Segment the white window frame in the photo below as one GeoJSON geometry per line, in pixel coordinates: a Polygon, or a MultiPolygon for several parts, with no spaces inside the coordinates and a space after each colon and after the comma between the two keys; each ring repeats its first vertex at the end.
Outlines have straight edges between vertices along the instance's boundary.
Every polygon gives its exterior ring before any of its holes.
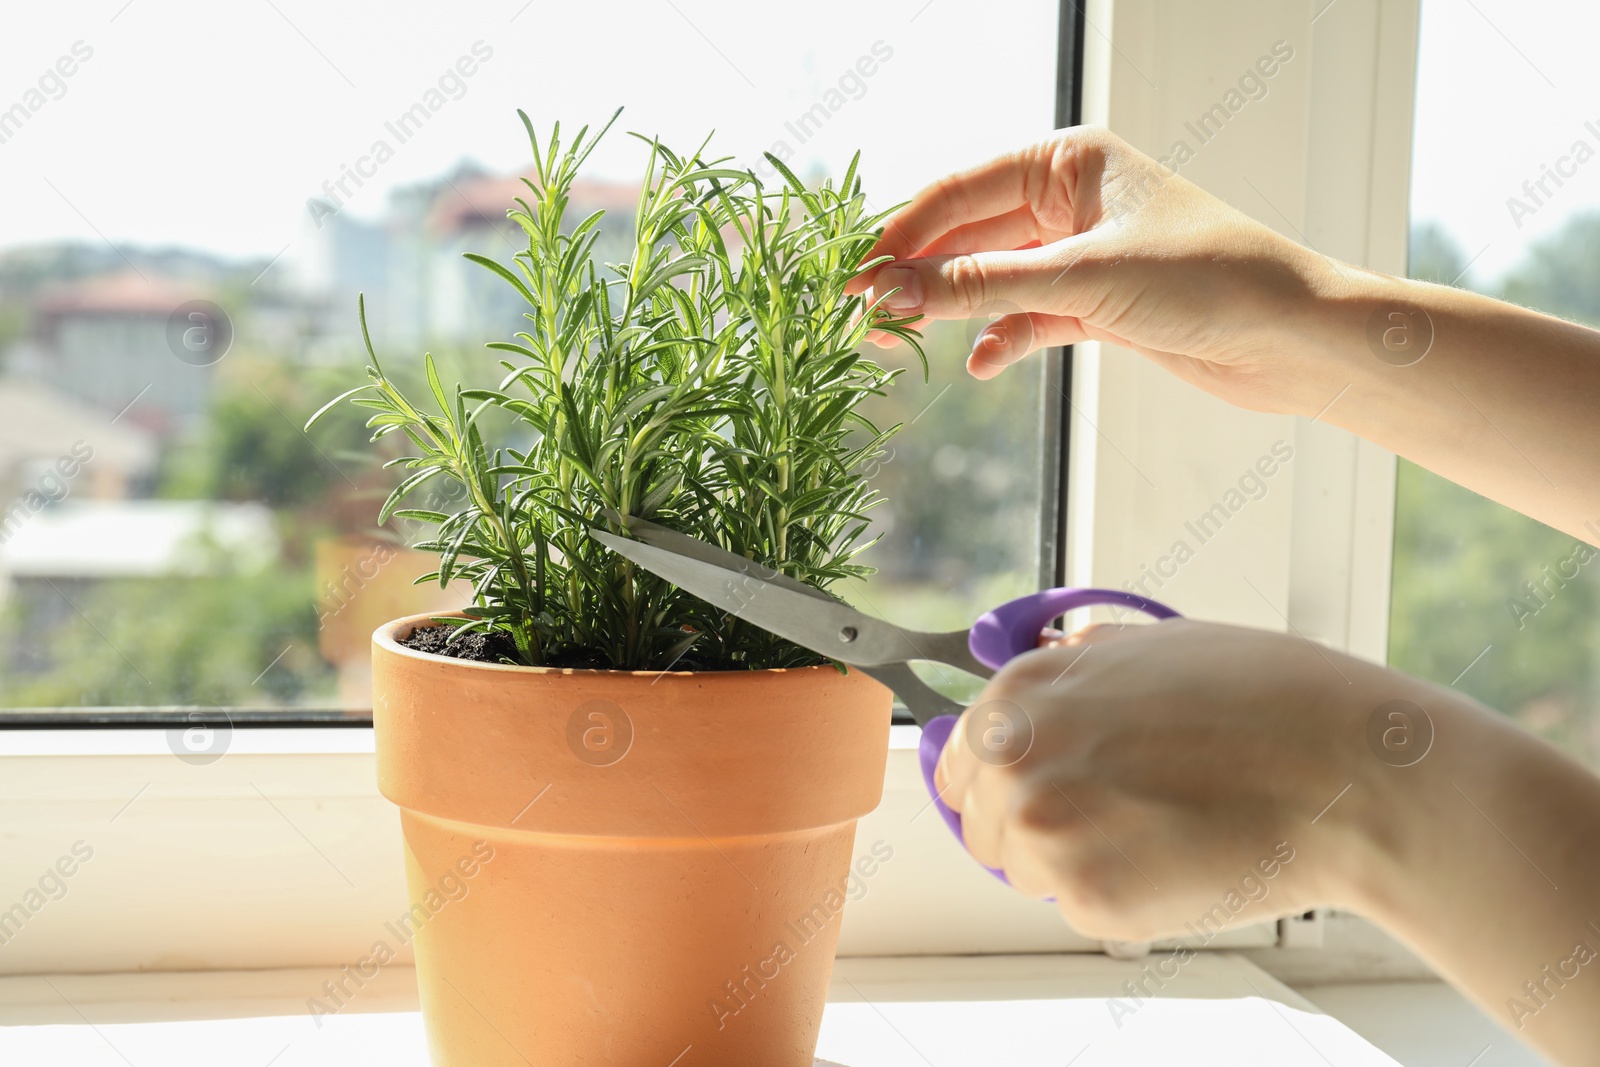
{"type": "MultiPolygon", "coordinates": [[[[369,730],[238,729],[229,755],[204,767],[175,760],[161,731],[49,731],[0,733],[0,822],[7,832],[0,910],[80,840],[95,850],[69,880],[64,900],[49,902],[0,948],[0,975],[147,970],[329,968],[361,958],[405,903],[397,814],[375,789],[369,730]]],[[[1324,423],[1237,411],[1169,377],[1131,353],[1086,343],[1073,358],[1066,572],[1073,584],[1118,586],[1166,553],[1185,528],[1279,440],[1293,445],[1295,456],[1158,595],[1191,616],[1297,633],[1377,662],[1386,658],[1395,457],[1324,423]]],[[[1083,114],[1154,155],[1165,154],[1186,120],[1215,104],[1233,77],[1282,38],[1297,54],[1274,75],[1267,98],[1246,107],[1182,173],[1272,227],[1338,258],[1396,274],[1404,269],[1419,0],[1203,0],[1090,0],[1085,12],[1083,114]]],[[[862,823],[857,842],[889,841],[896,854],[847,912],[841,954],[864,955],[1081,951],[1101,948],[1068,930],[1050,905],[1024,900],[979,872],[926,807],[910,729],[897,727],[882,807],[862,823]]],[[[1273,946],[1280,931],[1262,926],[1236,932],[1212,947],[1273,946]]]]}

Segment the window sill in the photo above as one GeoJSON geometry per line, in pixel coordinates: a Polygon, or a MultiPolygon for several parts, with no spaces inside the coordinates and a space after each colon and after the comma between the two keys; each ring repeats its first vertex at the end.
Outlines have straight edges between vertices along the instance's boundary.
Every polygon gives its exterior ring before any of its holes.
{"type": "MultiPolygon", "coordinates": [[[[1391,1066],[1396,1061],[1243,958],[1215,952],[1195,957],[1149,999],[1134,1001],[1122,987],[1141,976],[1142,963],[1082,955],[840,959],[835,970],[817,1054],[838,1063],[877,1067],[926,1067],[930,1063],[1002,1062],[1016,1067],[1059,1066],[1094,1048],[1094,1062],[1267,1062],[1285,1065],[1391,1066]]],[[[344,1012],[313,1019],[305,1003],[334,972],[322,969],[245,972],[35,976],[0,979],[0,1023],[32,1023],[0,1029],[0,1062],[68,1061],[87,1067],[122,1067],[127,1062],[159,1062],[175,1067],[227,1061],[229,1047],[298,1067],[373,1062],[424,1067],[427,1053],[411,970],[394,965],[355,994],[344,1012]]]]}
{"type": "MultiPolygon", "coordinates": [[[[182,731],[183,727],[127,729],[110,727],[89,729],[26,729],[0,730],[0,758],[15,756],[169,756],[174,753],[168,742],[170,730],[182,731]]],[[[283,727],[242,727],[232,730],[226,754],[245,755],[319,755],[370,754],[374,752],[373,732],[369,726],[326,726],[309,728],[283,727]]],[[[917,726],[890,726],[890,750],[917,750],[921,731],[917,726]]]]}
{"type": "MultiPolygon", "coordinates": [[[[0,729],[0,758],[19,756],[71,757],[84,756],[174,756],[168,737],[181,736],[185,726],[137,728],[102,727],[69,729],[0,729]]],[[[241,727],[232,729],[224,755],[317,755],[370,754],[374,752],[372,729],[365,726],[332,726],[324,727],[241,727]]]]}

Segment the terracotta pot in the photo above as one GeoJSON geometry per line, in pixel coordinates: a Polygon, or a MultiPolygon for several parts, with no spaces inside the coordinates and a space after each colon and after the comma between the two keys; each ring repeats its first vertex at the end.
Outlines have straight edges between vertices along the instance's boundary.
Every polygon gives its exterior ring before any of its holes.
{"type": "Polygon", "coordinates": [[[382,626],[373,636],[377,755],[380,791],[401,808],[421,1000],[435,1066],[810,1067],[833,962],[857,819],[877,806],[886,762],[891,695],[872,679],[827,667],[747,672],[675,673],[555,670],[469,663],[412,652],[396,642],[429,618],[418,615],[382,626]]]}

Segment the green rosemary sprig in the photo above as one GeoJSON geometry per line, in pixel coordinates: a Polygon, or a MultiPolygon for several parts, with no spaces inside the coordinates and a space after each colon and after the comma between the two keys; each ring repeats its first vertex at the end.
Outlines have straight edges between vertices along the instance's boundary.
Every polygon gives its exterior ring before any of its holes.
{"type": "Polygon", "coordinates": [[[381,367],[362,320],[369,382],[329,402],[311,421],[345,399],[370,409],[373,439],[402,432],[417,452],[393,461],[407,473],[379,512],[434,528],[417,547],[439,553],[439,568],[421,580],[468,579],[477,592],[462,629],[504,630],[513,639],[519,662],[628,669],[781,667],[823,662],[819,657],[725,614],[616,556],[587,535],[593,525],[624,533],[630,518],[645,518],[729,549],[819,588],[869,571],[852,560],[865,545],[869,509],[878,500],[865,475],[897,428],[878,429],[860,413],[861,402],[883,391],[898,374],[863,357],[859,350],[869,329],[898,335],[925,361],[913,321],[846,292],[889,213],[868,213],[854,160],[841,181],[808,188],[774,156],[766,157],[784,181],[772,189],[754,171],[705,157],[706,144],[687,156],[647,138],[648,158],[627,262],[597,265],[592,254],[603,211],[568,226],[566,215],[578,170],[617,115],[591,139],[587,126],[563,146],[558,125],[544,144],[520,111],[534,153],[534,174],[509,217],[523,229],[528,245],[507,264],[467,254],[515,288],[529,305],[526,330],[487,346],[502,355],[503,377],[495,389],[445,388],[430,354],[424,356],[429,398],[414,402],[381,367]],[[436,478],[452,479],[463,491],[450,512],[401,506],[436,478]],[[518,441],[486,446],[479,423],[486,411],[505,412],[518,429],[518,441]]]}

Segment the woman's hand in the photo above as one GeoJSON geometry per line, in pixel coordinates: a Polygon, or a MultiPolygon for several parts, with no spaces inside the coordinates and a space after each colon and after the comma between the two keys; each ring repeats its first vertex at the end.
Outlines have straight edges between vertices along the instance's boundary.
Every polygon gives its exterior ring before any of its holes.
{"type": "Polygon", "coordinates": [[[1218,904],[1230,927],[1334,903],[1357,908],[1370,892],[1365,882],[1391,867],[1395,843],[1373,829],[1373,806],[1385,803],[1384,765],[1369,749],[1364,735],[1370,710],[1403,693],[1415,700],[1427,687],[1388,671],[1320,648],[1301,638],[1176,618],[1153,625],[1099,626],[1012,662],[965,713],[942,754],[937,780],[947,804],[962,813],[966,843],[980,862],[1004,869],[1015,887],[1035,897],[1053,897],[1072,926],[1090,937],[1136,942],[1189,933],[1185,924],[1200,926],[1218,904]]]}
{"type": "Polygon", "coordinates": [[[1133,348],[1172,371],[1233,403],[1262,410],[1315,412],[1332,395],[1305,361],[1292,358],[1315,291],[1328,285],[1331,263],[1236,211],[1101,128],[1079,127],[935,183],[918,194],[889,224],[870,257],[890,255],[896,260],[855,281],[852,291],[870,289],[893,310],[941,319],[1000,315],[976,339],[967,367],[977,378],[989,378],[1036,349],[1094,338],[1133,348]]]}

